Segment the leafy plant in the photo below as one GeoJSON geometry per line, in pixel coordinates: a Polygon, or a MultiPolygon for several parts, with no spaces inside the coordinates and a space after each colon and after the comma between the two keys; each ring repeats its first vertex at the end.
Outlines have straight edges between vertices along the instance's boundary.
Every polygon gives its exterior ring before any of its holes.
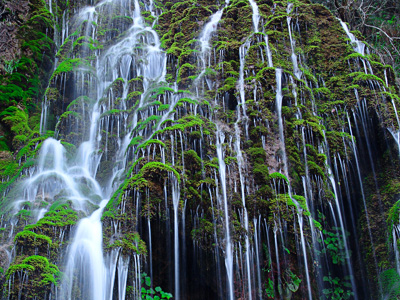
{"type": "Polygon", "coordinates": [[[382,299],[398,299],[400,296],[400,277],[396,270],[397,269],[389,269],[384,271],[379,275],[380,281],[382,285],[382,299]]]}
{"type": "Polygon", "coordinates": [[[173,297],[172,294],[165,292],[158,286],[153,289],[151,286],[151,279],[146,273],[142,273],[141,284],[142,282],[141,295],[141,299],[148,300],[170,299],[173,297]]]}
{"type": "Polygon", "coordinates": [[[16,70],[17,70],[18,62],[20,61],[13,60],[7,61],[9,60],[4,60],[4,69],[6,73],[11,74],[16,70]]]}
{"type": "Polygon", "coordinates": [[[324,281],[329,283],[331,287],[327,289],[323,289],[323,294],[325,295],[326,299],[333,300],[337,300],[350,299],[353,295],[354,294],[351,290],[351,284],[346,280],[349,280],[349,277],[347,275],[342,281],[340,278],[336,277],[334,278],[329,275],[330,276],[324,276],[323,279],[324,281]]]}
{"type": "Polygon", "coordinates": [[[275,294],[273,281],[269,278],[268,279],[268,283],[266,283],[266,290],[265,288],[266,295],[268,299],[273,299],[275,298],[275,294]]]}
{"type": "Polygon", "coordinates": [[[329,255],[332,259],[333,264],[341,264],[345,263],[345,261],[351,254],[351,252],[347,253],[346,252],[345,250],[344,239],[350,234],[346,233],[346,237],[343,237],[340,228],[334,228],[335,232],[331,232],[323,229],[323,233],[326,237],[323,241],[326,247],[322,250],[322,253],[328,253],[329,255]]]}

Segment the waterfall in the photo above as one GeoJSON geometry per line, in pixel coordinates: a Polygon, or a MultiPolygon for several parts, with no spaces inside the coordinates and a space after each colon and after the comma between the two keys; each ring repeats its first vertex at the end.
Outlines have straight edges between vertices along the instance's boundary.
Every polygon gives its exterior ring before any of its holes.
{"type": "Polygon", "coordinates": [[[291,52],[292,52],[291,56],[293,67],[293,71],[295,76],[299,79],[301,78],[302,73],[299,68],[297,58],[297,56],[295,52],[295,48],[296,44],[295,41],[292,36],[291,21],[292,18],[289,15],[291,12],[293,8],[293,4],[292,3],[288,3],[287,10],[287,14],[288,14],[287,18],[287,22],[289,34],[291,48],[291,52]]]}
{"type": "Polygon", "coordinates": [[[333,17],[325,7],[304,1],[263,3],[255,0],[217,3],[174,1],[133,0],[69,1],[46,0],[39,8],[33,7],[29,23],[21,20],[21,31],[28,40],[17,54],[22,57],[15,72],[8,74],[6,68],[0,68],[0,90],[5,110],[0,113],[0,192],[0,259],[0,281],[5,283],[0,299],[93,300],[158,299],[209,299],[224,300],[345,298],[369,300],[388,297],[397,291],[386,274],[400,274],[398,181],[400,142],[399,95],[395,84],[396,70],[383,65],[349,29],[347,24],[333,17]],[[54,40],[49,43],[46,28],[54,24],[54,40]],[[24,32],[32,27],[41,34],[24,32]],[[40,89],[30,86],[40,80],[40,89]],[[37,72],[30,75],[28,65],[37,72]]]}
{"type": "Polygon", "coordinates": [[[259,10],[257,4],[254,0],[249,0],[250,4],[252,8],[253,13],[252,20],[253,20],[254,32],[256,33],[260,30],[258,29],[260,16],[259,14],[259,10]]]}
{"type": "Polygon", "coordinates": [[[356,52],[362,55],[365,55],[365,44],[361,41],[358,40],[350,31],[346,23],[339,19],[340,23],[347,35],[350,40],[352,46],[356,52]]]}
{"type": "Polygon", "coordinates": [[[229,296],[230,300],[234,299],[233,276],[233,257],[231,239],[229,219],[229,212],[227,195],[226,178],[226,166],[224,160],[224,152],[222,146],[223,142],[224,144],[225,137],[224,133],[217,128],[216,142],[220,173],[221,187],[222,197],[223,203],[225,230],[225,265],[227,273],[229,296]]]}

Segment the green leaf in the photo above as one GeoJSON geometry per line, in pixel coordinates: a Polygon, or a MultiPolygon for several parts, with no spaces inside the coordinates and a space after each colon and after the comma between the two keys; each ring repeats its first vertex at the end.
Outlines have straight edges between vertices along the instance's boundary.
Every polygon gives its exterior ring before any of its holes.
{"type": "Polygon", "coordinates": [[[145,277],[145,281],[146,285],[150,287],[151,285],[151,278],[149,277],[145,277]]]}

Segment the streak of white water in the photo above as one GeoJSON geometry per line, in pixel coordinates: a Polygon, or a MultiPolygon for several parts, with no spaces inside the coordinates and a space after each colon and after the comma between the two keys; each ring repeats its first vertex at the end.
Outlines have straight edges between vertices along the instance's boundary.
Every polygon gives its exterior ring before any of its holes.
{"type": "Polygon", "coordinates": [[[392,233],[393,241],[393,247],[395,255],[396,269],[398,274],[400,275],[400,257],[397,240],[397,235],[400,235],[400,226],[398,225],[393,225],[392,233]]]}
{"type": "Polygon", "coordinates": [[[389,131],[392,135],[397,145],[399,153],[399,157],[400,155],[400,122],[397,110],[394,99],[392,99],[392,103],[396,117],[397,122],[398,130],[397,130],[390,128],[389,127],[389,131]]]}
{"type": "Polygon", "coordinates": [[[233,259],[231,239],[230,232],[228,206],[227,192],[226,183],[226,167],[224,159],[224,153],[222,146],[225,139],[225,135],[217,125],[216,140],[217,154],[219,165],[219,171],[221,182],[221,186],[223,201],[224,208],[225,238],[225,267],[226,267],[228,283],[229,299],[232,300],[234,299],[233,279],[233,259]]]}
{"type": "Polygon", "coordinates": [[[246,102],[245,96],[244,79],[244,75],[245,59],[250,43],[248,39],[244,44],[240,46],[239,51],[240,66],[239,73],[239,87],[240,97],[242,109],[243,116],[246,118],[246,105],[245,100],[246,102]]]}
{"type": "Polygon", "coordinates": [[[340,23],[347,35],[351,41],[351,44],[355,51],[360,54],[365,55],[365,44],[357,39],[350,31],[346,23],[339,19],[340,23]]]}
{"type": "Polygon", "coordinates": [[[387,73],[387,69],[384,69],[384,74],[386,86],[389,86],[388,82],[387,73]]]}
{"type": "Polygon", "coordinates": [[[217,29],[217,25],[220,20],[222,16],[223,10],[219,10],[211,16],[210,20],[207,22],[202,31],[199,38],[201,47],[201,51],[203,54],[210,50],[209,42],[212,34],[217,29]]]}
{"type": "Polygon", "coordinates": [[[346,265],[348,269],[353,293],[354,291],[354,299],[358,299],[357,293],[356,292],[357,290],[354,278],[353,269],[352,265],[350,261],[350,253],[347,240],[341,208],[339,202],[339,200],[336,186],[336,182],[330,167],[327,164],[328,168],[327,167],[328,171],[329,179],[331,182],[332,187],[334,192],[335,198],[336,209],[338,214],[339,221],[341,234],[342,235],[341,237],[343,241],[345,253],[346,265]]]}
{"type": "Polygon", "coordinates": [[[256,295],[258,295],[259,299],[262,299],[262,291],[261,274],[260,255],[259,250],[260,232],[260,228],[261,222],[255,218],[253,219],[254,229],[254,238],[256,254],[256,263],[257,279],[258,283],[257,288],[256,295]]]}
{"type": "Polygon", "coordinates": [[[128,273],[128,269],[130,260],[130,256],[125,257],[121,255],[120,254],[118,261],[118,267],[117,265],[118,271],[118,300],[125,300],[127,281],[128,273]]]}
{"type": "MultiPolygon", "coordinates": [[[[59,300],[80,298],[90,300],[106,300],[111,299],[116,267],[118,270],[118,296],[120,300],[125,299],[129,265],[130,261],[129,257],[123,257],[121,253],[117,261],[110,257],[113,262],[109,267],[105,266],[103,255],[101,213],[108,200],[103,200],[99,208],[91,216],[80,221],[73,242],[70,247],[66,266],[65,277],[60,287],[58,296],[59,300]]],[[[98,57],[96,62],[98,83],[97,88],[97,99],[100,100],[109,84],[119,77],[123,78],[127,82],[132,62],[135,57],[135,46],[140,45],[142,49],[143,60],[135,65],[137,74],[143,76],[143,84],[146,91],[153,82],[164,80],[165,72],[165,55],[161,50],[158,36],[151,28],[145,27],[141,16],[139,2],[136,0],[133,15],[133,25],[127,31],[126,35],[116,44],[108,48],[102,55],[98,57]]],[[[89,139],[81,144],[77,152],[76,165],[71,168],[67,169],[61,158],[54,161],[52,169],[66,175],[62,178],[66,181],[71,174],[77,174],[88,179],[97,195],[104,199],[109,199],[114,189],[119,185],[120,179],[126,165],[124,157],[131,135],[131,131],[127,131],[125,124],[125,136],[118,140],[118,148],[114,159],[118,162],[114,167],[112,176],[107,186],[101,189],[95,179],[96,174],[100,164],[101,155],[98,150],[101,149],[102,133],[100,122],[102,106],[96,103],[93,108],[90,124],[89,139]]],[[[133,263],[136,274],[133,284],[138,298],[140,294],[140,263],[138,257],[134,256],[133,263]]],[[[89,19],[100,6],[107,5],[108,1],[102,1],[94,7],[83,8],[81,14],[89,14],[89,19]]],[[[77,198],[80,194],[79,188],[74,188],[73,181],[66,184],[73,191],[77,190],[77,198]]],[[[123,98],[127,95],[127,84],[124,84],[123,98]]],[[[137,122],[137,117],[135,113],[132,123],[137,122]]],[[[43,159],[43,165],[52,163],[43,159]]],[[[121,103],[122,108],[126,109],[125,103],[121,103]]],[[[56,142],[52,142],[53,148],[57,146],[56,142]]],[[[141,105],[143,101],[143,96],[138,104],[141,105]]],[[[179,294],[177,290],[176,295],[178,300],[179,294]]],[[[57,153],[63,153],[59,149],[57,153]]]]}
{"type": "Polygon", "coordinates": [[[252,17],[254,29],[255,34],[256,33],[260,31],[258,29],[260,16],[259,14],[259,10],[257,4],[254,0],[249,0],[250,4],[252,8],[253,13],[252,17]]]}
{"type": "Polygon", "coordinates": [[[170,175],[170,180],[172,183],[171,188],[172,186],[172,196],[174,212],[174,244],[175,274],[175,291],[174,298],[178,300],[180,299],[180,287],[179,282],[180,284],[179,267],[179,239],[178,214],[179,210],[180,192],[178,179],[174,175],[170,175]]]}
{"type": "Polygon", "coordinates": [[[269,43],[268,35],[265,35],[264,37],[266,45],[266,50],[268,61],[268,67],[273,67],[272,54],[270,50],[269,43]]]}
{"type": "Polygon", "coordinates": [[[290,41],[291,47],[291,57],[293,66],[294,74],[297,78],[298,79],[300,79],[302,74],[298,66],[297,56],[295,52],[295,45],[296,45],[295,41],[292,36],[291,23],[291,17],[288,15],[291,13],[293,6],[293,4],[292,3],[288,3],[287,12],[288,16],[287,17],[287,22],[289,34],[290,41]]]}
{"type": "Polygon", "coordinates": [[[104,262],[102,248],[102,225],[100,221],[101,215],[104,207],[108,201],[108,199],[101,201],[100,207],[89,217],[81,220],[79,225],[72,245],[69,251],[67,267],[64,273],[65,278],[68,278],[61,287],[59,295],[59,299],[71,300],[76,298],[73,292],[73,286],[79,286],[82,290],[82,296],[86,299],[101,300],[105,300],[107,282],[105,276],[106,268],[104,262]]]}
{"type": "Polygon", "coordinates": [[[284,135],[283,126],[282,113],[282,98],[283,100],[282,91],[282,69],[278,68],[276,70],[276,106],[278,118],[279,135],[282,151],[282,157],[284,165],[284,174],[288,179],[288,170],[286,154],[285,142],[284,135]]]}
{"type": "MultiPolygon", "coordinates": [[[[210,59],[211,59],[210,52],[211,51],[210,42],[212,35],[217,29],[218,24],[221,19],[223,13],[223,9],[229,4],[229,0],[227,0],[225,6],[219,10],[214,13],[210,18],[210,19],[205,25],[203,29],[200,34],[199,39],[201,51],[198,57],[200,58],[200,65],[201,71],[197,78],[196,85],[200,79],[204,77],[207,67],[211,64],[210,59]]],[[[212,87],[212,81],[207,79],[206,76],[206,82],[210,90],[212,87]]]]}
{"type": "MultiPolygon", "coordinates": [[[[239,127],[237,121],[235,124],[235,148],[238,166],[240,182],[241,186],[241,194],[243,209],[243,216],[244,226],[247,233],[249,230],[248,214],[247,211],[245,197],[245,182],[243,174],[243,165],[244,161],[241,150],[240,145],[241,140],[239,127]]],[[[248,235],[246,235],[245,240],[246,251],[245,256],[246,262],[248,293],[248,299],[252,300],[252,287],[251,278],[250,251],[250,244],[248,235]]],[[[240,114],[240,112],[237,113],[240,114]]]]}
{"type": "Polygon", "coordinates": [[[302,253],[304,261],[305,267],[306,280],[307,284],[307,288],[308,296],[309,300],[312,300],[312,291],[308,268],[308,262],[307,255],[306,246],[303,229],[303,215],[302,213],[298,213],[299,230],[300,230],[301,241],[302,253]]]}

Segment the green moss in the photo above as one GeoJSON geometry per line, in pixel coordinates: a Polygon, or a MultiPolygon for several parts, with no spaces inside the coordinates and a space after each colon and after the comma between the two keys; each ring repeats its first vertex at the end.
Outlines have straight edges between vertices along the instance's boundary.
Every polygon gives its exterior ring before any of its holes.
{"type": "Polygon", "coordinates": [[[174,174],[179,183],[181,180],[179,173],[173,168],[172,167],[160,162],[148,162],[140,169],[139,173],[132,178],[132,182],[136,181],[148,173],[159,172],[163,171],[175,173],[174,174]]]}
{"type": "Polygon", "coordinates": [[[149,140],[148,140],[144,143],[139,146],[136,151],[136,153],[139,149],[146,148],[150,145],[153,144],[157,144],[163,147],[164,148],[166,147],[164,143],[162,141],[155,139],[151,139],[149,140]]]}
{"type": "Polygon", "coordinates": [[[281,173],[277,172],[273,172],[275,173],[269,174],[269,178],[272,179],[279,179],[285,181],[286,183],[290,183],[289,182],[286,176],[281,173]]]}
{"type": "Polygon", "coordinates": [[[393,225],[397,225],[400,224],[399,215],[400,217],[400,200],[399,200],[390,208],[387,220],[388,228],[389,226],[388,231],[392,233],[393,225]]]}
{"type": "Polygon", "coordinates": [[[17,257],[16,260],[21,262],[10,266],[6,273],[6,280],[13,278],[14,285],[9,289],[7,287],[7,290],[12,299],[20,293],[22,292],[27,299],[40,297],[42,298],[49,293],[52,286],[58,285],[61,275],[61,273],[56,265],[49,263],[48,259],[45,257],[37,255],[33,255],[25,258],[21,261],[21,257],[17,257]],[[20,276],[23,272],[30,280],[23,280],[20,276]]]}
{"type": "Polygon", "coordinates": [[[178,123],[171,126],[166,127],[157,131],[153,134],[153,137],[159,134],[161,134],[165,132],[178,130],[183,131],[187,128],[198,126],[200,127],[203,126],[204,122],[199,116],[195,116],[189,115],[175,122],[178,123]]]}
{"type": "Polygon", "coordinates": [[[400,277],[396,270],[394,269],[389,269],[384,271],[379,275],[381,284],[382,284],[382,293],[383,299],[396,299],[400,297],[400,277]]]}
{"type": "Polygon", "coordinates": [[[38,245],[42,245],[44,243],[48,244],[50,247],[52,244],[52,240],[47,236],[39,234],[37,234],[33,232],[28,230],[25,230],[18,233],[17,234],[14,239],[14,242],[18,243],[20,240],[24,240],[29,246],[33,246],[34,247],[38,245]]]}
{"type": "Polygon", "coordinates": [[[70,58],[72,59],[67,59],[63,61],[58,65],[51,78],[52,79],[56,76],[61,74],[70,72],[77,68],[82,67],[90,68],[89,67],[90,65],[85,60],[78,58],[70,58]]]}
{"type": "Polygon", "coordinates": [[[143,139],[143,137],[141,136],[137,136],[133,138],[130,143],[129,146],[130,147],[137,145],[141,144],[140,143],[143,139]]]}
{"type": "Polygon", "coordinates": [[[0,117],[2,120],[4,122],[9,126],[12,133],[16,136],[25,136],[25,137],[29,136],[32,132],[28,125],[28,116],[26,112],[14,106],[10,106],[0,113],[0,117]]]}
{"type": "Polygon", "coordinates": [[[170,104],[163,104],[159,106],[158,111],[164,111],[169,109],[170,108],[170,104]]]}
{"type": "Polygon", "coordinates": [[[125,234],[125,236],[117,240],[112,244],[107,247],[110,248],[122,248],[123,254],[128,255],[137,254],[145,256],[147,255],[147,251],[145,242],[141,239],[139,233],[135,232],[136,233],[129,233],[125,234]]]}
{"type": "Polygon", "coordinates": [[[355,72],[348,74],[347,77],[351,77],[353,78],[353,82],[366,81],[372,80],[378,82],[384,86],[386,86],[385,82],[380,78],[372,74],[367,74],[363,72],[355,72]]]}

